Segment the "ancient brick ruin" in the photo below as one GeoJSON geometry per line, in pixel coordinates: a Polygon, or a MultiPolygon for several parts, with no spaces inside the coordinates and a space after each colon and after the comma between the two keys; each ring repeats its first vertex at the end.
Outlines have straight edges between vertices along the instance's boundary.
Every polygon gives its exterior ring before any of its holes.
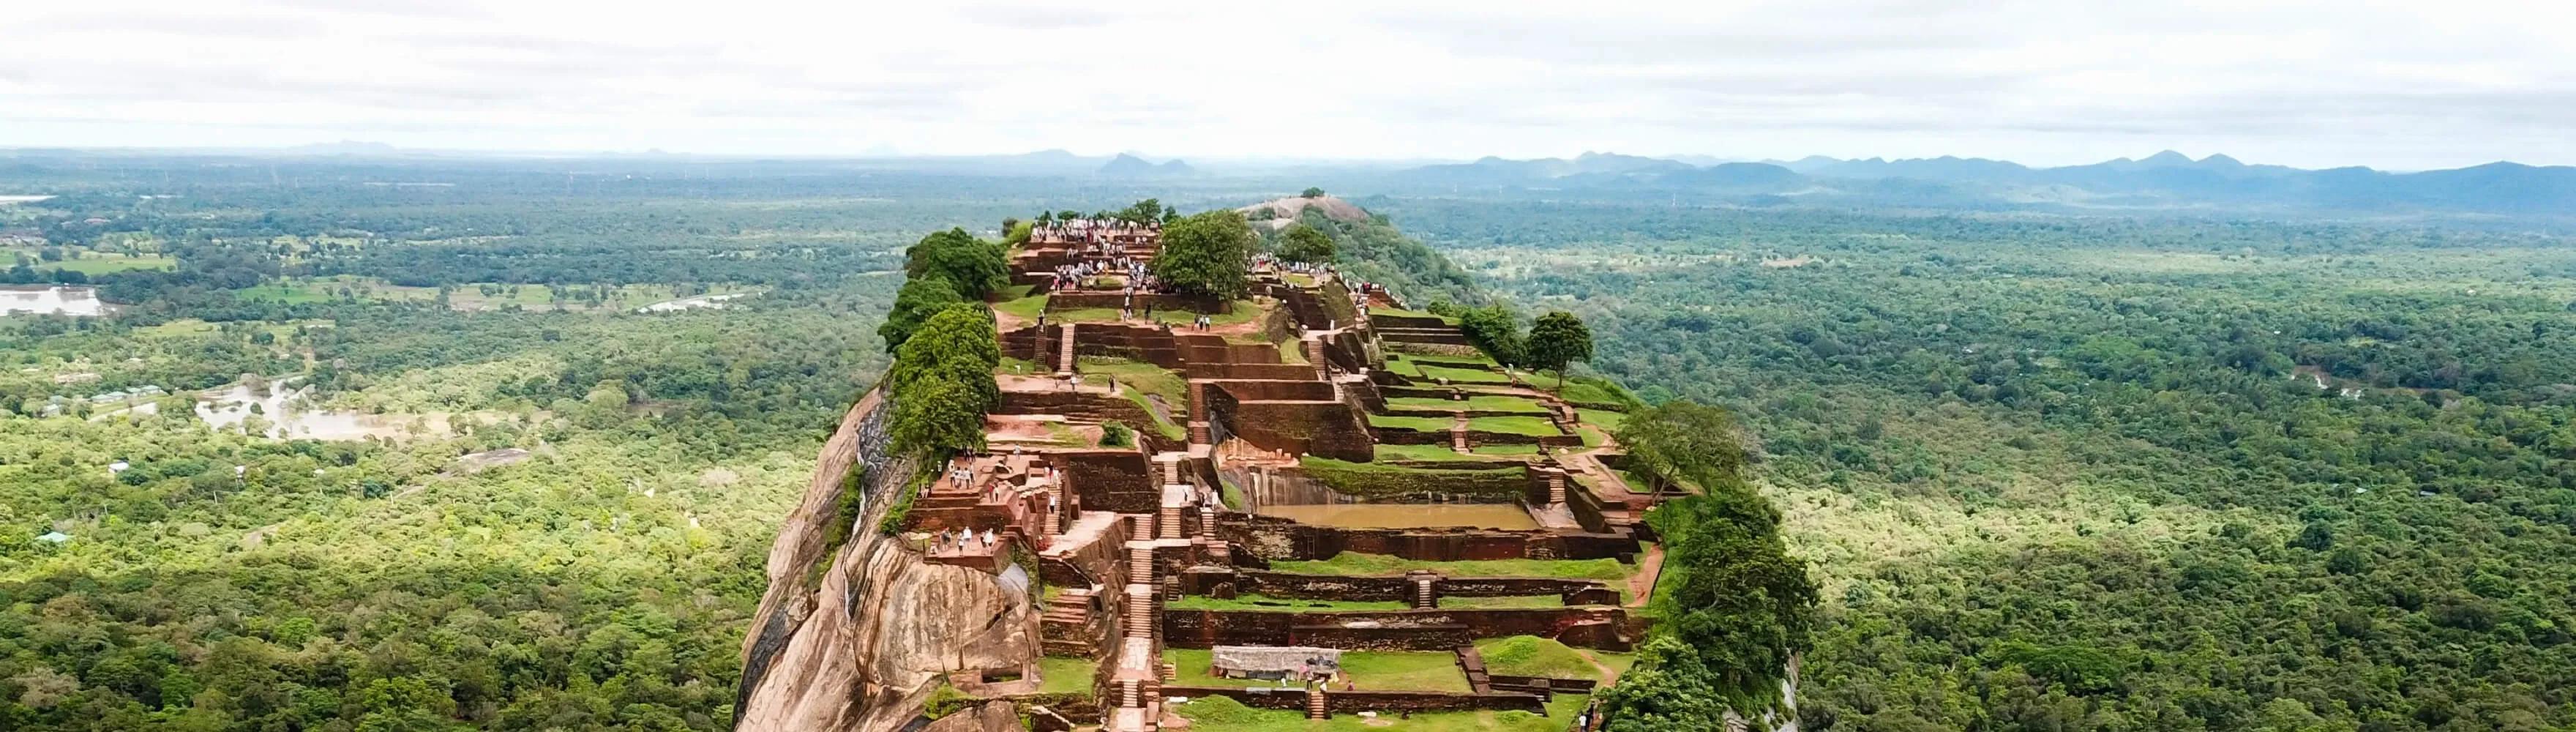
{"type": "Polygon", "coordinates": [[[1585,649],[1627,650],[1644,635],[1635,610],[1652,591],[1655,564],[1642,514],[1657,501],[1657,489],[1634,484],[1601,416],[1618,414],[1622,404],[1566,398],[1483,358],[1450,320],[1405,310],[1394,294],[1325,268],[1257,260],[1250,299],[1224,303],[1159,292],[1144,265],[1161,246],[1158,225],[1078,220],[1044,224],[1011,257],[1015,288],[993,303],[1006,365],[995,375],[1004,397],[987,419],[988,451],[931,467],[902,522],[902,545],[928,561],[1007,576],[1031,574],[1043,655],[1096,661],[1089,694],[1037,694],[1043,680],[1035,656],[1017,668],[955,669],[949,681],[971,697],[1014,700],[1041,727],[1096,723],[1115,732],[1157,730],[1169,721],[1166,698],[1223,695],[1256,707],[1306,710],[1309,714],[1504,709],[1543,712],[1551,693],[1590,693],[1593,680],[1493,676],[1474,653],[1477,639],[1529,634],[1585,649]],[[1453,650],[1470,692],[1429,692],[1314,681],[1285,688],[1249,688],[1178,678],[1165,649],[1296,645],[1343,650],[1453,650]],[[1617,562],[1625,579],[1472,575],[1411,566],[1373,575],[1301,573],[1275,565],[1331,560],[1348,552],[1412,562],[1527,560],[1617,562]],[[1388,603],[1388,609],[1310,609],[1286,601],[1388,603]],[[1222,608],[1174,609],[1192,597],[1236,603],[1222,608]]]}

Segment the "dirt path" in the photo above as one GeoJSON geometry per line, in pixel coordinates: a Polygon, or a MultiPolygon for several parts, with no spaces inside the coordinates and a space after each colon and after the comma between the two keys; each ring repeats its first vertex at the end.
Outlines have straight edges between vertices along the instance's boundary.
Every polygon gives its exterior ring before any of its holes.
{"type": "Polygon", "coordinates": [[[1639,558],[1637,571],[1631,574],[1628,579],[1630,597],[1627,607],[1641,607],[1647,604],[1660,573],[1660,568],[1664,558],[1664,551],[1660,544],[1649,545],[1646,555],[1639,558]]]}
{"type": "Polygon", "coordinates": [[[1600,671],[1602,679],[1595,689],[1604,689],[1615,684],[1621,674],[1618,670],[1603,663],[1596,657],[1590,649],[1568,647],[1577,655],[1600,671]]]}

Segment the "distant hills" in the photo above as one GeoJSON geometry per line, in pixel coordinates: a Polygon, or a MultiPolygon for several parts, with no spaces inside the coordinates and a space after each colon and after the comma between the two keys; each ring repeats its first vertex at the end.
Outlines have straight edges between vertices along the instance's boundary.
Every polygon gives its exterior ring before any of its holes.
{"type": "Polygon", "coordinates": [[[2311,170],[2272,165],[2250,165],[2220,153],[2195,160],[2170,149],[2141,159],[2122,158],[2087,165],[2035,168],[2008,161],[1951,157],[1888,160],[1877,158],[1850,160],[1813,156],[1792,161],[1696,165],[1678,160],[1589,152],[1572,159],[1512,160],[1490,157],[1470,163],[1423,166],[1393,173],[1393,182],[1411,186],[1455,188],[1515,188],[1608,193],[1658,191],[1746,195],[1849,197],[1879,203],[1976,201],[2114,207],[2199,206],[2252,207],[2307,207],[2346,210],[2420,210],[2526,214],[2576,215],[2576,166],[2540,167],[2504,162],[2459,169],[2398,173],[2359,167],[2311,170]]]}
{"type": "Polygon", "coordinates": [[[1194,174],[1194,170],[1183,161],[1176,159],[1167,161],[1158,165],[1131,154],[1121,153],[1100,167],[1096,172],[1102,176],[1131,178],[1146,177],[1173,177],[1194,174]]]}

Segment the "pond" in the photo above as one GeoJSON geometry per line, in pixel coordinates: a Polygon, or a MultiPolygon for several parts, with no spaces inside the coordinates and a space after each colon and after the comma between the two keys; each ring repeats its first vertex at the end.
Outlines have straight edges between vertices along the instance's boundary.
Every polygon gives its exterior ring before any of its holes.
{"type": "MultiPolygon", "coordinates": [[[[266,435],[282,439],[355,440],[368,437],[401,438],[412,434],[408,427],[414,415],[374,415],[314,408],[307,397],[310,390],[283,386],[270,390],[264,395],[255,394],[247,385],[235,384],[225,390],[208,392],[200,396],[195,409],[197,415],[212,428],[223,429],[239,426],[249,417],[258,416],[267,424],[266,435]],[[256,414],[251,410],[254,404],[259,408],[256,414]]],[[[431,432],[443,431],[444,426],[434,419],[424,427],[431,432]]]]}
{"type": "Polygon", "coordinates": [[[699,308],[723,308],[726,302],[746,296],[751,293],[718,294],[702,295],[659,302],[637,308],[637,313],[652,313],[671,312],[699,308]]]}
{"type": "Polygon", "coordinates": [[[98,299],[95,288],[80,286],[0,286],[0,315],[35,314],[58,314],[79,317],[94,317],[113,313],[113,306],[98,299]]]}
{"type": "Polygon", "coordinates": [[[1291,519],[1309,525],[1349,528],[1419,528],[1468,527],[1513,530],[1536,530],[1540,525],[1518,504],[1351,504],[1262,505],[1256,510],[1259,514],[1291,519]]]}

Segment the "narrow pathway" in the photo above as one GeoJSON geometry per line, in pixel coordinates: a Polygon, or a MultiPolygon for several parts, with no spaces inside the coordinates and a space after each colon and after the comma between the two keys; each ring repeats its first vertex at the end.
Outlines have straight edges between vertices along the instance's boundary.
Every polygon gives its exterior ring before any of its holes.
{"type": "Polygon", "coordinates": [[[1638,559],[1636,572],[1632,573],[1627,580],[1631,592],[1627,607],[1642,607],[1647,604],[1659,576],[1665,553],[1660,543],[1649,545],[1647,553],[1638,559]]]}

